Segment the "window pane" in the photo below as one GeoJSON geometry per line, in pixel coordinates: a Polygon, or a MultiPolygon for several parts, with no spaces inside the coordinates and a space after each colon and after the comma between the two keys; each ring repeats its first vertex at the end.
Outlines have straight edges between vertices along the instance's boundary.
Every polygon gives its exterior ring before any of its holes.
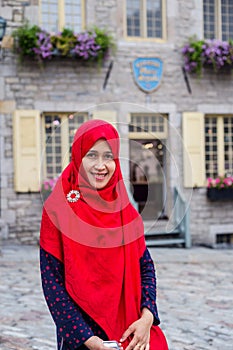
{"type": "Polygon", "coordinates": [[[232,26],[233,18],[233,0],[224,0],[226,1],[222,1],[221,8],[222,16],[222,40],[226,40],[226,41],[233,38],[233,30],[232,26]]]}
{"type": "Polygon", "coordinates": [[[56,0],[41,0],[41,5],[40,9],[41,13],[41,27],[49,32],[57,32],[58,30],[58,1],[56,0]]]}
{"type": "Polygon", "coordinates": [[[158,0],[147,0],[147,37],[162,38],[162,1],[158,0]]]}
{"type": "Polygon", "coordinates": [[[81,0],[64,0],[65,2],[65,24],[66,28],[69,28],[75,31],[76,33],[81,32],[82,28],[81,27],[82,18],[81,17],[81,0]]]}
{"type": "Polygon", "coordinates": [[[73,141],[74,135],[79,127],[86,121],[88,120],[88,114],[86,113],[82,113],[84,114],[77,114],[71,115],[68,117],[69,127],[69,144],[70,150],[73,141]]]}
{"type": "Polygon", "coordinates": [[[61,172],[62,170],[62,166],[61,161],[62,157],[61,150],[61,119],[59,116],[53,115],[45,115],[45,127],[46,143],[45,147],[46,155],[45,153],[46,167],[46,177],[53,178],[57,177],[61,172]]]}
{"type": "Polygon", "coordinates": [[[129,131],[132,132],[164,132],[165,128],[166,118],[159,115],[141,114],[140,116],[136,114],[132,114],[131,117],[131,121],[129,127],[129,131]]]}
{"type": "Polygon", "coordinates": [[[218,173],[218,164],[217,143],[217,118],[215,117],[208,117],[206,118],[205,119],[205,155],[206,173],[206,177],[213,177],[213,178],[217,177],[218,173]]]}
{"type": "Polygon", "coordinates": [[[62,171],[64,165],[63,163],[64,159],[62,158],[66,152],[66,150],[70,152],[73,139],[75,132],[79,128],[81,124],[88,120],[88,113],[79,113],[72,115],[68,116],[63,113],[58,115],[54,113],[49,113],[44,115],[45,133],[45,143],[44,147],[45,153],[45,164],[46,162],[45,171],[45,178],[54,178],[58,176],[62,171]],[[68,129],[69,135],[64,135],[66,128],[67,127],[63,128],[64,123],[68,123],[68,129]],[[69,144],[64,144],[64,140],[68,137],[69,144]]]}
{"type": "Polygon", "coordinates": [[[216,32],[215,18],[216,14],[215,7],[215,0],[204,0],[203,3],[203,12],[204,32],[204,38],[209,39],[214,39],[216,35],[215,30],[216,32]]]}
{"type": "Polygon", "coordinates": [[[140,20],[140,0],[127,0],[127,10],[126,8],[127,16],[127,34],[128,36],[132,36],[139,37],[140,35],[140,29],[141,25],[140,20]]]}
{"type": "Polygon", "coordinates": [[[231,116],[229,117],[224,117],[224,159],[225,171],[227,175],[229,175],[233,176],[233,117],[231,116]]]}

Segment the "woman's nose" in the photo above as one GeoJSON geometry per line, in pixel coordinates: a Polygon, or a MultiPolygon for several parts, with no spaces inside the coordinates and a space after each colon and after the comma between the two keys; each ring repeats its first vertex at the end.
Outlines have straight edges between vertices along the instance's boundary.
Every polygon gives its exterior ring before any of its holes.
{"type": "Polygon", "coordinates": [[[99,158],[96,163],[95,166],[96,169],[100,170],[101,169],[105,169],[105,165],[106,167],[104,160],[101,158],[99,158]]]}

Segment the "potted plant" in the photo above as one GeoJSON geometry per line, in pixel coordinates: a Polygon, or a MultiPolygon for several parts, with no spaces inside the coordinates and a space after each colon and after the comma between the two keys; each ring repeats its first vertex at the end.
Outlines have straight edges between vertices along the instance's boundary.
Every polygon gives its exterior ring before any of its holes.
{"type": "Polygon", "coordinates": [[[214,72],[219,72],[224,70],[233,68],[233,40],[226,41],[216,40],[217,39],[209,40],[197,40],[194,38],[189,39],[189,43],[184,46],[181,51],[184,59],[184,68],[187,72],[191,73],[195,73],[200,76],[202,73],[203,68],[212,68],[214,72]]]}
{"type": "Polygon", "coordinates": [[[14,31],[12,35],[14,39],[14,50],[19,56],[21,61],[25,58],[35,58],[40,64],[46,61],[51,60],[56,57],[67,57],[76,59],[85,62],[97,62],[101,64],[103,60],[107,59],[111,50],[114,52],[115,48],[115,44],[112,36],[108,34],[106,30],[95,27],[91,30],[87,30],[81,33],[76,33],[65,27],[62,32],[50,34],[36,25],[30,25],[26,23],[14,31]]]}
{"type": "Polygon", "coordinates": [[[47,179],[43,180],[42,183],[40,190],[41,196],[43,201],[45,201],[48,197],[54,188],[58,179],[58,177],[54,177],[56,178],[47,179]]]}
{"type": "Polygon", "coordinates": [[[231,176],[218,176],[216,179],[210,178],[207,179],[207,197],[210,201],[214,201],[223,200],[223,201],[228,200],[233,200],[233,177],[231,176]]]}

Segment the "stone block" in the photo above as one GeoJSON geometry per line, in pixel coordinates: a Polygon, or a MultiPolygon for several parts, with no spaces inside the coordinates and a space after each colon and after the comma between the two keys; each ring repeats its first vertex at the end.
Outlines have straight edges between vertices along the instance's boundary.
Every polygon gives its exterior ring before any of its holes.
{"type": "Polygon", "coordinates": [[[15,101],[11,100],[7,101],[0,101],[0,114],[6,114],[13,113],[14,109],[15,111],[16,105],[15,101]]]}
{"type": "Polygon", "coordinates": [[[29,85],[25,86],[25,91],[38,91],[38,86],[34,85],[29,85]]]}
{"type": "Polygon", "coordinates": [[[6,83],[8,84],[12,84],[17,83],[18,84],[20,82],[19,77],[8,77],[6,78],[5,79],[6,83]]]}
{"type": "Polygon", "coordinates": [[[11,21],[12,19],[13,7],[11,6],[5,6],[1,7],[1,16],[8,21],[11,21]]]}
{"type": "Polygon", "coordinates": [[[7,188],[7,176],[2,174],[1,175],[1,190],[3,188],[7,188]]]}
{"type": "Polygon", "coordinates": [[[3,220],[2,219],[0,226],[0,238],[3,239],[7,239],[9,234],[8,226],[5,224],[3,220]]]}
{"type": "MultiPolygon", "coordinates": [[[[38,10],[39,12],[38,6],[32,6],[32,1],[30,1],[30,6],[25,7],[25,19],[28,19],[30,23],[35,25],[39,25],[39,21],[38,10]]],[[[37,3],[39,2],[34,0],[35,5],[39,4],[37,3]]]]}
{"type": "Polygon", "coordinates": [[[29,207],[31,203],[31,201],[29,200],[22,200],[16,199],[18,200],[9,200],[9,208],[12,209],[16,210],[17,209],[21,209],[25,211],[25,208],[29,207]]]}
{"type": "Polygon", "coordinates": [[[16,214],[14,210],[10,210],[8,209],[6,210],[2,210],[2,217],[5,222],[5,223],[10,224],[15,223],[16,218],[16,214]]]}
{"type": "Polygon", "coordinates": [[[0,101],[5,99],[5,86],[3,77],[0,77],[0,101]]]}

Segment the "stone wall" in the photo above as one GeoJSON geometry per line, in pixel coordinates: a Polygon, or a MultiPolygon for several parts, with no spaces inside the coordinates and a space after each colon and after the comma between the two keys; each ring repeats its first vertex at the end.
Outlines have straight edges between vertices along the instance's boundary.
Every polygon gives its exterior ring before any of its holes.
{"type": "Polygon", "coordinates": [[[0,161],[1,177],[1,190],[0,205],[1,217],[0,221],[1,231],[1,236],[0,238],[5,239],[17,240],[23,243],[34,243],[38,241],[39,233],[41,211],[42,205],[42,201],[39,193],[15,193],[14,188],[13,154],[13,145],[12,122],[12,114],[0,114],[1,130],[1,135],[0,139],[1,145],[0,161]]]}
{"type": "MultiPolygon", "coordinates": [[[[122,137],[127,139],[127,113],[144,110],[168,114],[170,123],[168,144],[172,151],[179,170],[179,175],[174,173],[174,167],[171,163],[167,171],[168,185],[171,189],[178,181],[182,187],[183,179],[183,166],[182,143],[176,141],[176,130],[180,136],[182,132],[182,111],[200,111],[204,113],[233,113],[232,92],[233,80],[231,75],[222,73],[218,75],[212,72],[205,72],[202,78],[188,76],[192,90],[192,94],[188,93],[181,68],[182,60],[180,49],[190,36],[195,34],[201,38],[202,18],[202,2],[197,0],[187,1],[167,0],[167,40],[163,42],[145,42],[126,40],[124,36],[123,0],[94,1],[86,0],[86,22],[89,27],[95,24],[103,28],[108,28],[117,40],[117,51],[113,59],[114,63],[107,87],[104,91],[103,84],[110,60],[101,69],[91,66],[77,64],[74,60],[59,60],[47,62],[41,70],[35,62],[25,61],[20,65],[10,50],[5,50],[5,57],[0,66],[0,113],[1,131],[0,138],[1,148],[0,152],[1,162],[1,214],[2,238],[18,239],[22,242],[35,242],[38,237],[41,209],[41,200],[39,194],[15,194],[13,186],[12,131],[12,112],[16,109],[38,109],[42,111],[71,111],[90,110],[95,106],[101,109],[112,109],[117,111],[118,120],[121,124],[120,131],[122,137]],[[164,71],[161,86],[147,98],[143,92],[138,89],[133,79],[131,64],[136,57],[160,57],[164,63],[164,71]]],[[[193,244],[208,244],[211,226],[220,223],[231,223],[231,217],[232,203],[223,204],[221,212],[217,204],[207,202],[204,189],[198,189],[193,192],[190,205],[191,213],[191,231],[193,244]]],[[[31,23],[37,23],[37,17],[38,1],[28,1],[29,6],[22,7],[22,1],[0,0],[0,14],[8,20],[7,34],[23,22],[23,18],[29,18],[31,23]]],[[[124,144],[122,151],[124,155],[128,156],[128,145],[124,144]]],[[[188,200],[190,194],[190,190],[183,190],[188,200]]]]}
{"type": "Polygon", "coordinates": [[[233,234],[233,230],[232,211],[233,208],[232,201],[228,202],[211,202],[207,199],[206,194],[206,189],[202,188],[202,189],[194,189],[190,207],[191,219],[191,227],[190,227],[194,244],[200,244],[209,245],[215,247],[217,242],[216,241],[216,234],[233,234]]]}

